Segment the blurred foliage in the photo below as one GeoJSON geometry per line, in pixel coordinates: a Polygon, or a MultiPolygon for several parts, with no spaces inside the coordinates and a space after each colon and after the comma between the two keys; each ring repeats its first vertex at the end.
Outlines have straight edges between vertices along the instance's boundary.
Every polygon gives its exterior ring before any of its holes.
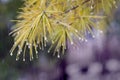
{"type": "Polygon", "coordinates": [[[4,65],[2,61],[2,64],[0,61],[0,80],[16,80],[17,79],[18,71],[17,71],[11,67],[7,64],[5,63],[4,65]]]}
{"type": "Polygon", "coordinates": [[[22,4],[23,3],[22,0],[0,0],[0,80],[16,80],[18,74],[18,70],[17,72],[16,69],[18,64],[14,64],[16,63],[12,60],[12,56],[10,59],[9,54],[9,52],[12,42],[13,44],[12,39],[9,35],[10,30],[12,25],[13,25],[10,20],[15,19],[16,14],[17,15],[16,11],[18,11],[18,9],[22,4]]]}
{"type": "Polygon", "coordinates": [[[16,14],[17,16],[16,9],[17,11],[20,6],[21,6],[22,2],[21,0],[15,1],[17,0],[9,0],[5,2],[3,1],[5,0],[0,0],[0,52],[5,54],[0,54],[1,55],[7,55],[4,53],[8,53],[8,50],[10,46],[11,42],[10,40],[12,39],[8,36],[8,34],[9,32],[12,24],[10,20],[15,18],[16,14]]]}

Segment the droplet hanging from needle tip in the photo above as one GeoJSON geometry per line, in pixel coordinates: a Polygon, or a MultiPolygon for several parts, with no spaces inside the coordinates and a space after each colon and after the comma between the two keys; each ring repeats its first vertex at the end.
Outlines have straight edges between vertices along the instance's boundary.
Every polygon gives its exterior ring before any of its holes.
{"type": "Polygon", "coordinates": [[[59,53],[57,57],[60,58],[60,57],[59,53]]]}

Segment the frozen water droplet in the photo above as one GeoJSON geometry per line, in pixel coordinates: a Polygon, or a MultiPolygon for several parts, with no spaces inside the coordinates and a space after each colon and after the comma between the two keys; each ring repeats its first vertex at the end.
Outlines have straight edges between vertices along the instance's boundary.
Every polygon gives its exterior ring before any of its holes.
{"type": "Polygon", "coordinates": [[[79,40],[81,40],[81,37],[79,37],[79,40]]]}
{"type": "Polygon", "coordinates": [[[47,37],[45,37],[45,41],[47,41],[47,37]]]}
{"type": "Polygon", "coordinates": [[[36,54],[38,54],[38,51],[36,51],[36,54]]]}
{"type": "Polygon", "coordinates": [[[40,51],[42,49],[40,46],[40,51]]]}
{"type": "Polygon", "coordinates": [[[16,58],[16,61],[18,61],[18,58],[16,58]]]}
{"type": "Polygon", "coordinates": [[[49,53],[50,53],[49,49],[48,52],[49,53]]]}
{"type": "Polygon", "coordinates": [[[84,41],[83,37],[81,40],[84,41]]]}
{"type": "Polygon", "coordinates": [[[14,44],[16,45],[18,43],[15,42],[14,44]]]}
{"type": "Polygon", "coordinates": [[[85,41],[86,42],[88,42],[87,38],[85,41]]]}
{"type": "Polygon", "coordinates": [[[28,48],[30,49],[31,47],[29,44],[28,48]]]}
{"type": "Polygon", "coordinates": [[[26,45],[28,46],[29,44],[27,41],[26,45]]]}
{"type": "Polygon", "coordinates": [[[37,44],[39,44],[39,41],[37,41],[37,44]]]}
{"type": "Polygon", "coordinates": [[[13,53],[10,53],[11,56],[13,56],[13,53]]]}
{"type": "Polygon", "coordinates": [[[35,46],[38,47],[38,45],[35,46]]]}
{"type": "Polygon", "coordinates": [[[78,33],[78,30],[75,30],[76,33],[78,33]]]}
{"type": "Polygon", "coordinates": [[[43,46],[46,47],[46,44],[43,46]]]}
{"type": "Polygon", "coordinates": [[[95,9],[94,8],[91,4],[91,9],[95,9]]]}
{"type": "Polygon", "coordinates": [[[94,38],[95,38],[95,35],[91,36],[94,38]]]}
{"type": "Polygon", "coordinates": [[[71,46],[72,45],[75,43],[71,42],[71,46]]]}
{"type": "Polygon", "coordinates": [[[113,1],[114,6],[116,3],[116,1],[113,1]]]}
{"type": "Polygon", "coordinates": [[[19,50],[21,48],[19,44],[18,46],[19,50]]]}
{"type": "Polygon", "coordinates": [[[18,54],[20,55],[21,52],[19,50],[18,54]]]}
{"type": "Polygon", "coordinates": [[[22,60],[25,61],[25,58],[22,60]]]}
{"type": "Polygon", "coordinates": [[[21,33],[17,32],[17,36],[18,35],[21,33]]]}
{"type": "Polygon", "coordinates": [[[103,33],[103,31],[101,30],[98,31],[101,33],[103,33]]]}
{"type": "Polygon", "coordinates": [[[60,58],[60,57],[59,53],[57,57],[60,58]]]}
{"type": "Polygon", "coordinates": [[[32,58],[33,60],[33,55],[32,58]]]}

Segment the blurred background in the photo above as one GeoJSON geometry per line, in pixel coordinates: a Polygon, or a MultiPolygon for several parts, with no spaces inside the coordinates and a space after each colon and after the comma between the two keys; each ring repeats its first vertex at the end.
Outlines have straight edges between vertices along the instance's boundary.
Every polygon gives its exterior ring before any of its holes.
{"type": "Polygon", "coordinates": [[[120,80],[120,9],[119,7],[115,10],[113,12],[108,26],[107,33],[105,33],[105,34],[100,31],[96,32],[95,38],[88,38],[88,42],[80,42],[76,40],[77,46],[72,47],[72,46],[68,44],[68,49],[65,56],[61,57],[62,58],[57,58],[47,54],[47,51],[41,51],[38,59],[34,59],[33,61],[28,61],[30,60],[23,62],[22,60],[18,61],[15,60],[15,55],[11,57],[9,54],[9,51],[12,46],[13,42],[13,37],[9,36],[9,32],[11,31],[13,23],[9,20],[12,20],[16,18],[17,12],[22,5],[23,4],[22,0],[0,0],[0,80],[120,80]]]}

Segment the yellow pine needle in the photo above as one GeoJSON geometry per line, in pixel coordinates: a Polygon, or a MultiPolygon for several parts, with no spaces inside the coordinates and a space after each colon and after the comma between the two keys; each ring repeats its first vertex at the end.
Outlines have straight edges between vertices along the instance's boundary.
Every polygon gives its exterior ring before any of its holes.
{"type": "Polygon", "coordinates": [[[43,50],[47,45],[47,41],[48,43],[52,42],[51,45],[51,46],[48,51],[49,53],[53,48],[54,50],[54,56],[57,52],[59,58],[61,53],[64,54],[66,49],[67,49],[67,41],[71,41],[70,42],[73,46],[75,42],[74,42],[73,38],[74,36],[80,40],[83,39],[81,40],[85,39],[85,34],[87,31],[94,35],[94,33],[92,29],[105,29],[104,23],[105,24],[106,23],[105,20],[113,8],[115,8],[117,4],[120,0],[24,0],[24,6],[21,8],[20,9],[22,10],[17,17],[17,20],[12,20],[17,23],[16,24],[14,28],[16,28],[9,34],[12,35],[14,38],[14,44],[10,51],[12,56],[14,52],[17,48],[18,52],[17,55],[16,60],[19,60],[19,57],[22,53],[23,51],[23,61],[25,61],[25,56],[28,48],[29,50],[30,60],[32,60],[35,52],[37,57],[38,57],[38,47],[43,50]]]}

